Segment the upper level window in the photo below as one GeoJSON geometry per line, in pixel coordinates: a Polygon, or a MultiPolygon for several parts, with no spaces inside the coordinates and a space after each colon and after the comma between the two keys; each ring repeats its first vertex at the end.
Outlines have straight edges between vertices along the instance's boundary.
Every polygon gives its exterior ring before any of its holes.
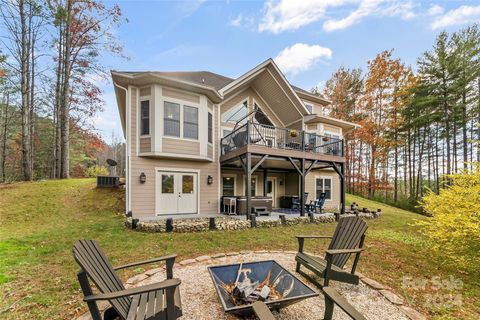
{"type": "Polygon", "coordinates": [[[222,119],[223,122],[231,123],[235,124],[241,120],[242,120],[242,123],[246,121],[245,117],[247,116],[248,112],[248,110],[247,101],[244,101],[244,102],[230,109],[223,114],[222,119]]]}
{"type": "Polygon", "coordinates": [[[273,124],[268,117],[256,103],[254,105],[254,109],[257,111],[254,116],[257,123],[268,126],[274,126],[273,124]]]}
{"type": "Polygon", "coordinates": [[[212,113],[209,112],[208,115],[208,142],[211,143],[213,142],[213,117],[212,113]]]}
{"type": "Polygon", "coordinates": [[[150,128],[150,102],[149,100],[145,100],[140,102],[140,131],[141,135],[149,135],[150,133],[149,126],[150,128]]]}
{"type": "Polygon", "coordinates": [[[311,115],[313,112],[313,106],[309,104],[305,104],[305,106],[311,115]]]}
{"type": "Polygon", "coordinates": [[[180,137],[180,105],[176,103],[173,103],[165,101],[164,106],[164,135],[178,137],[180,137]]]}
{"type": "Polygon", "coordinates": [[[184,106],[184,110],[183,108],[184,113],[183,130],[183,137],[185,138],[198,139],[198,108],[188,106],[184,106]]]}

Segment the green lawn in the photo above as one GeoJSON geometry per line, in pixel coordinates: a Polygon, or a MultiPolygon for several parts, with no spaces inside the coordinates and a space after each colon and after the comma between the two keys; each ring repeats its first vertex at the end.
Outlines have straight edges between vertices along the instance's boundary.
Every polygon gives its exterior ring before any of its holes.
{"type": "MultiPolygon", "coordinates": [[[[74,179],[66,181],[52,181],[14,184],[0,187],[0,319],[60,319],[71,318],[86,310],[86,306],[81,301],[81,294],[76,279],[77,267],[71,255],[71,247],[76,239],[85,238],[97,239],[116,265],[175,252],[179,255],[179,260],[204,254],[253,249],[296,249],[295,234],[330,234],[334,228],[333,224],[275,228],[275,233],[270,229],[189,234],[144,234],[123,228],[123,195],[121,191],[104,189],[96,190],[92,179],[74,179]]],[[[359,269],[365,275],[391,287],[408,300],[411,305],[436,319],[480,319],[480,270],[459,270],[440,255],[430,250],[428,242],[417,231],[417,227],[412,226],[414,219],[426,219],[413,213],[366,200],[358,197],[349,196],[347,201],[355,201],[363,207],[382,208],[383,214],[380,219],[370,222],[366,244],[368,249],[360,260],[359,269]],[[438,276],[440,280],[447,280],[452,276],[462,281],[464,286],[449,291],[446,284],[439,289],[429,286],[415,290],[402,288],[402,279],[406,276],[419,280],[438,276]],[[447,308],[429,298],[433,297],[439,302],[445,301],[450,293],[461,296],[461,304],[447,308]]],[[[123,277],[131,275],[124,272],[123,277]]],[[[311,246],[309,250],[316,250],[311,246]]]]}

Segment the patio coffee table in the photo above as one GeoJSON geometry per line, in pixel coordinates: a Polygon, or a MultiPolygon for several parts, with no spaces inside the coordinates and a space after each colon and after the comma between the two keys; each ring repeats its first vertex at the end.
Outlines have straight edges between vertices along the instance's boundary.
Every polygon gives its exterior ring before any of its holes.
{"type": "Polygon", "coordinates": [[[220,301],[226,313],[233,313],[244,316],[251,314],[253,312],[252,305],[255,301],[264,301],[267,306],[271,309],[279,309],[295,303],[307,298],[318,296],[318,294],[306,285],[298,278],[287,270],[274,260],[263,261],[214,266],[207,267],[209,271],[220,301]]]}

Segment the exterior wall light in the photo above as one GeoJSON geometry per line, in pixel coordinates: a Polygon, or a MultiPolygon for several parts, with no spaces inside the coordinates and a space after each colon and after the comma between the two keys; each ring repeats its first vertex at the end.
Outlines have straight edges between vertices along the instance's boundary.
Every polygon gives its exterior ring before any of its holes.
{"type": "Polygon", "coordinates": [[[142,184],[146,182],[146,176],[144,172],[141,172],[140,176],[139,177],[140,183],[142,183],[142,184]]]}
{"type": "Polygon", "coordinates": [[[207,178],[207,184],[210,185],[213,183],[213,178],[210,174],[207,178]]]}

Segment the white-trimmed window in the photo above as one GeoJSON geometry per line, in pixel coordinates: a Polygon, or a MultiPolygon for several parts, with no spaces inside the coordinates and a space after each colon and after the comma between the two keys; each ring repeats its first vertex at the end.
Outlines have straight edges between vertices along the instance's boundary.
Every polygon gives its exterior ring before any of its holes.
{"type": "Polygon", "coordinates": [[[164,103],[164,135],[167,136],[180,137],[180,104],[168,102],[166,100],[164,103]]]}
{"type": "Polygon", "coordinates": [[[319,200],[321,195],[324,191],[326,194],[326,200],[331,200],[332,198],[332,180],[331,178],[323,177],[316,177],[315,182],[315,187],[316,199],[319,200]]]}
{"type": "Polygon", "coordinates": [[[150,101],[148,100],[144,100],[140,102],[140,134],[143,135],[149,135],[150,133],[150,101]]]}
{"type": "Polygon", "coordinates": [[[213,143],[213,116],[211,112],[208,112],[208,141],[209,143],[213,143]]]}
{"type": "Polygon", "coordinates": [[[313,112],[313,106],[310,104],[305,103],[305,106],[306,108],[309,112],[311,115],[313,112]]]}
{"type": "Polygon", "coordinates": [[[247,100],[246,100],[241,103],[235,106],[223,113],[222,118],[222,122],[235,124],[239,121],[242,120],[241,124],[242,124],[247,121],[246,120],[245,116],[246,117],[248,113],[248,104],[247,100]]]}
{"type": "Polygon", "coordinates": [[[183,114],[183,137],[186,138],[194,139],[198,139],[198,108],[185,105],[183,107],[184,116],[183,114]]]}

